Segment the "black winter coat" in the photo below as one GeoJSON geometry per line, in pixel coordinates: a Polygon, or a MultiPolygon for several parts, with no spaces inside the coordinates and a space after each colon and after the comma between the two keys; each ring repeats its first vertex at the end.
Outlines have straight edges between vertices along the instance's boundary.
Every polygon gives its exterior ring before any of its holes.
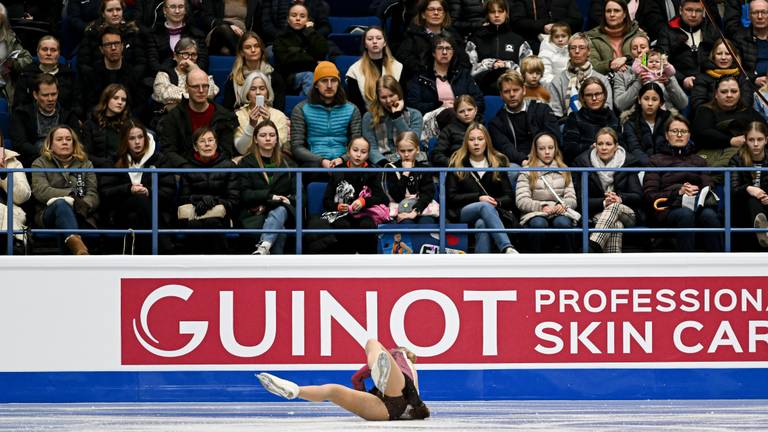
{"type": "Polygon", "coordinates": [[[453,121],[444,127],[440,132],[437,143],[431,154],[431,161],[433,166],[440,167],[447,167],[452,154],[457,150],[462,147],[465,134],[469,124],[462,123],[458,118],[454,118],[453,121]]]}
{"type": "Polygon", "coordinates": [[[83,127],[82,140],[87,152],[89,158],[96,168],[112,168],[116,162],[117,153],[120,140],[120,132],[119,128],[108,127],[104,128],[101,127],[93,114],[91,114],[83,127]]]}
{"type": "Polygon", "coordinates": [[[754,80],[758,75],[756,71],[757,61],[757,47],[756,38],[752,32],[752,27],[748,28],[742,28],[735,34],[732,37],[735,43],[736,47],[740,52],[742,64],[749,75],[751,80],[754,80]]]}
{"type": "MultiPolygon", "coordinates": [[[[122,40],[124,44],[123,57],[137,81],[144,77],[147,73],[147,57],[145,39],[138,27],[124,23],[120,28],[122,33],[122,40]]],[[[91,73],[99,64],[103,64],[103,56],[100,50],[101,42],[100,32],[107,26],[102,22],[92,22],[86,29],[77,51],[77,66],[79,74],[84,74],[91,73]]]]}
{"type": "MultiPolygon", "coordinates": [[[[206,196],[211,196],[217,204],[222,204],[226,209],[228,218],[233,219],[238,206],[240,195],[240,174],[233,172],[198,172],[194,173],[183,173],[182,178],[179,202],[183,204],[191,203],[195,205],[206,196]]],[[[191,156],[191,162],[188,168],[235,168],[236,166],[229,158],[220,153],[218,158],[207,163],[198,160],[191,156]]]]}
{"type": "MultiPolygon", "coordinates": [[[[658,212],[653,209],[654,202],[660,198],[668,198],[666,206],[679,206],[681,201],[679,190],[686,181],[701,188],[706,186],[713,187],[714,184],[709,175],[703,172],[667,172],[647,171],[643,183],[643,193],[645,205],[649,208],[649,217],[662,224],[666,221],[666,211],[658,212]]],[[[659,148],[657,153],[650,157],[650,167],[707,167],[706,160],[695,154],[693,145],[690,141],[684,148],[676,148],[666,143],[659,148]]]]}
{"type": "MultiPolygon", "coordinates": [[[[407,176],[402,172],[397,173],[393,172],[388,172],[384,174],[387,187],[387,193],[393,202],[399,202],[406,198],[406,194],[417,195],[417,202],[412,208],[418,212],[422,212],[430,203],[434,198],[435,190],[433,178],[433,174],[425,172],[409,172],[407,176]]],[[[426,168],[430,166],[427,163],[416,162],[415,168],[426,168]]],[[[398,160],[393,165],[398,168],[402,168],[402,160],[398,160]]]]}
{"type": "Polygon", "coordinates": [[[610,127],[620,134],[620,127],[618,119],[611,109],[606,108],[596,111],[583,107],[579,111],[570,113],[567,119],[563,131],[563,140],[561,148],[566,165],[570,165],[578,155],[584,152],[594,143],[597,132],[604,127],[610,127]]]}
{"type": "Polygon", "coordinates": [[[465,38],[471,35],[482,27],[486,17],[484,3],[482,0],[448,0],[448,8],[454,28],[465,38]]]}
{"type": "Polygon", "coordinates": [[[325,59],[329,49],[329,45],[327,39],[313,27],[309,27],[297,32],[288,26],[286,29],[279,33],[274,42],[274,53],[277,69],[286,77],[290,74],[307,71],[313,72],[318,62],[325,59]]]}
{"type": "Polygon", "coordinates": [[[566,22],[574,33],[582,30],[583,24],[583,18],[576,1],[568,0],[508,0],[510,22],[515,23],[515,28],[531,45],[535,52],[538,52],[539,42],[538,35],[544,33],[545,25],[558,22],[566,22]]]}
{"type": "MultiPolygon", "coordinates": [[[[148,63],[148,75],[154,77],[158,71],[164,68],[174,67],[173,52],[170,46],[170,36],[164,25],[164,22],[158,22],[153,30],[146,34],[146,43],[148,63]]],[[[182,31],[181,37],[189,37],[196,40],[198,57],[196,62],[199,67],[205,71],[208,70],[209,61],[208,57],[207,46],[205,42],[206,34],[194,26],[187,25],[182,31]]]]}
{"type": "MultiPolygon", "coordinates": [[[[33,103],[14,108],[9,128],[9,137],[13,146],[13,150],[20,154],[19,159],[25,167],[31,166],[31,163],[40,156],[40,148],[37,144],[38,136],[37,105],[33,103]]],[[[59,124],[65,124],[69,126],[80,135],[80,130],[79,121],[77,117],[73,112],[59,106],[57,109],[59,113],[59,124]]]]}
{"type": "Polygon", "coordinates": [[[530,133],[529,139],[521,139],[510,127],[509,114],[503,106],[487,126],[495,149],[502,152],[514,163],[521,165],[524,160],[528,159],[532,146],[532,138],[542,132],[548,132],[554,135],[558,142],[562,142],[558,121],[548,104],[535,101],[529,101],[524,112],[511,115],[525,115],[530,133]]]}
{"type": "MultiPolygon", "coordinates": [[[[637,213],[641,207],[642,202],[643,190],[637,172],[614,172],[614,192],[621,197],[622,203],[633,209],[637,213]]],[[[597,172],[590,172],[588,182],[588,196],[589,214],[590,218],[604,210],[603,202],[605,198],[605,191],[601,183],[597,172]]],[[[591,148],[576,158],[573,166],[578,167],[593,167],[590,158],[591,148]]],[[[635,167],[640,166],[637,161],[631,153],[627,152],[625,162],[621,167],[635,167]]],[[[581,196],[581,181],[573,181],[580,198],[581,196]]]]}
{"type": "MultiPolygon", "coordinates": [[[[58,100],[61,105],[74,112],[80,117],[82,114],[82,99],[77,81],[73,72],[67,64],[60,63],[58,67],[58,71],[56,75],[59,93],[58,100]]],[[[13,106],[14,108],[34,102],[33,91],[37,89],[36,82],[39,76],[43,73],[40,69],[40,65],[37,60],[32,63],[27,65],[21,70],[14,93],[13,106]]]]}
{"type": "MultiPolygon", "coordinates": [[[[430,71],[420,74],[408,82],[406,97],[406,106],[419,110],[423,115],[438,108],[443,105],[438,96],[436,84],[437,79],[433,70],[430,67],[430,71]]],[[[477,105],[479,117],[483,113],[485,108],[483,95],[480,89],[472,77],[468,69],[451,67],[448,73],[448,80],[455,96],[467,94],[473,97],[477,105]]]]}
{"type": "Polygon", "coordinates": [[[666,133],[664,129],[667,120],[671,115],[668,110],[658,110],[653,132],[649,126],[642,118],[642,116],[638,108],[633,112],[622,125],[622,131],[620,143],[627,151],[631,153],[638,162],[639,166],[648,166],[650,157],[656,152],[658,148],[666,143],[666,133]]]}
{"type": "Polygon", "coordinates": [[[337,205],[334,201],[337,188],[342,181],[349,183],[354,189],[354,193],[353,197],[348,204],[357,199],[364,186],[368,186],[371,192],[371,197],[365,199],[365,208],[380,204],[388,204],[388,199],[381,186],[381,175],[377,172],[347,172],[344,165],[339,165],[332,173],[331,179],[328,183],[323,200],[323,206],[326,211],[337,211],[337,205]]]}
{"type": "MultiPolygon", "coordinates": [[[[259,33],[264,40],[265,44],[270,45],[277,37],[279,33],[288,28],[287,21],[288,10],[294,2],[290,0],[262,0],[261,16],[263,33],[259,33]]],[[[310,15],[314,24],[313,28],[323,36],[326,37],[331,33],[331,28],[329,19],[330,13],[330,5],[324,0],[308,0],[303,2],[307,7],[310,15]]]]}
{"type": "MultiPolygon", "coordinates": [[[[475,180],[477,173],[464,172],[464,179],[460,179],[455,173],[449,173],[446,178],[446,195],[447,199],[448,215],[451,220],[458,222],[461,209],[465,206],[479,201],[480,196],[487,195],[475,180]]],[[[492,196],[497,202],[499,207],[504,209],[511,210],[515,210],[515,196],[507,173],[502,172],[498,173],[498,179],[494,180],[493,172],[487,171],[480,180],[480,182],[488,195],[492,196]]],[[[464,159],[462,166],[464,167],[471,168],[470,159],[464,159]]],[[[509,163],[505,160],[502,160],[502,166],[506,167],[509,163]]]]}
{"type": "MultiPolygon", "coordinates": [[[[189,101],[185,99],[164,116],[158,124],[158,134],[162,148],[169,160],[170,166],[175,167],[188,166],[192,160],[193,148],[191,122],[189,115],[189,101]]],[[[220,105],[214,103],[214,112],[210,125],[216,135],[219,150],[225,158],[230,158],[236,154],[234,148],[234,131],[239,123],[233,113],[220,105]]]]}
{"type": "MultiPolygon", "coordinates": [[[[743,201],[747,200],[751,196],[747,192],[747,187],[755,185],[752,176],[754,171],[741,171],[732,173],[731,181],[731,185],[734,197],[736,199],[743,201]]],[[[734,167],[752,167],[754,164],[747,165],[738,152],[729,160],[729,166],[734,167]]],[[[768,174],[764,170],[760,177],[760,188],[768,192],[768,174]]],[[[765,167],[768,162],[768,158],[764,156],[762,163],[756,163],[765,167]]]]}
{"type": "MultiPolygon", "coordinates": [[[[696,77],[690,96],[690,105],[692,109],[691,115],[695,114],[695,111],[702,105],[712,101],[715,93],[715,89],[718,79],[713,77],[706,73],[707,70],[711,70],[717,68],[708,58],[702,62],[701,72],[696,77]]],[[[740,89],[742,102],[747,106],[753,106],[753,93],[757,90],[750,80],[739,72],[736,76],[738,80],[740,89]]]]}
{"type": "MultiPolygon", "coordinates": [[[[82,91],[81,95],[84,106],[93,109],[98,103],[102,93],[107,86],[111,84],[120,84],[127,88],[128,106],[134,115],[138,117],[143,111],[149,96],[147,89],[143,84],[140,77],[136,75],[128,63],[124,60],[121,69],[108,71],[102,61],[93,68],[88,68],[82,71],[82,74],[78,78],[82,84],[82,91]]],[[[83,114],[87,116],[87,112],[83,114]]]]}
{"type": "Polygon", "coordinates": [[[658,42],[658,48],[663,52],[668,53],[669,61],[675,66],[676,72],[676,77],[681,86],[684,79],[689,76],[695,76],[700,72],[700,67],[708,56],[713,46],[714,41],[719,37],[718,31],[709,21],[705,19],[701,27],[701,40],[696,41],[697,51],[692,50],[687,44],[689,36],[686,25],[679,16],[669,21],[668,25],[663,28],[659,35],[658,42]]]}
{"type": "Polygon", "coordinates": [[[707,149],[726,149],[731,147],[730,141],[732,138],[743,134],[750,122],[754,121],[763,122],[763,118],[753,109],[751,105],[742,110],[723,111],[715,110],[706,105],[700,107],[691,125],[693,142],[696,144],[696,150],[707,149]]]}
{"type": "MultiPolygon", "coordinates": [[[[258,219],[257,223],[249,223],[244,220],[253,221],[252,216],[257,215],[260,205],[267,211],[279,206],[285,206],[291,215],[295,215],[296,191],[295,179],[292,173],[283,172],[269,173],[270,181],[266,179],[263,173],[249,172],[240,174],[240,191],[241,221],[245,227],[262,227],[267,213],[262,211],[263,217],[258,219]],[[286,206],[283,202],[271,200],[273,195],[286,196],[291,202],[291,206],[286,206]]],[[[260,168],[258,162],[253,154],[247,154],[238,165],[242,168],[260,168]]],[[[284,159],[282,167],[294,167],[293,163],[284,159]]],[[[287,224],[293,222],[290,216],[287,224]]]]}
{"type": "Polygon", "coordinates": [[[512,61],[519,66],[520,62],[519,55],[520,48],[526,41],[523,37],[513,31],[511,25],[507,23],[499,26],[490,24],[482,27],[475,32],[469,39],[476,47],[478,61],[489,58],[507,61],[512,61]]]}
{"type": "MultiPolygon", "coordinates": [[[[407,30],[400,45],[396,54],[396,58],[403,64],[403,70],[401,81],[406,81],[420,74],[431,70],[434,63],[432,44],[433,35],[427,32],[425,27],[412,25],[407,30]]],[[[444,28],[442,32],[453,39],[456,48],[454,52],[453,63],[465,68],[471,69],[471,65],[467,54],[465,48],[464,40],[458,32],[452,28],[444,28]]]]}

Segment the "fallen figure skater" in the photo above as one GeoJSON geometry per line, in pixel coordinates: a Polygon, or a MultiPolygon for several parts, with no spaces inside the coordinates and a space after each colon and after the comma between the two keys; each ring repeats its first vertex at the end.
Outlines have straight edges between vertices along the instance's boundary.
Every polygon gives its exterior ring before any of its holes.
{"type": "Polygon", "coordinates": [[[299,398],[315,402],[329,401],[369,421],[425,419],[430,416],[429,410],[420,398],[418,387],[418,377],[414,364],[417,358],[411,351],[401,347],[387,351],[385,347],[376,340],[372,339],[366,343],[365,351],[368,363],[352,376],[352,380],[355,390],[338,384],[327,384],[316,386],[300,386],[295,383],[267,373],[258,373],[257,377],[266,390],[276,395],[289,399],[299,398]],[[370,376],[376,386],[367,393],[363,380],[370,376]]]}

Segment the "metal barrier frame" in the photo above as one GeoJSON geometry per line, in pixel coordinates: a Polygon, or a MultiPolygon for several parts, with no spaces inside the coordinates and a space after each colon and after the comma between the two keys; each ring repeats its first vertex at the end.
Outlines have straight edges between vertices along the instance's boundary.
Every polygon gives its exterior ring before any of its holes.
{"type": "MultiPolygon", "coordinates": [[[[580,184],[582,193],[580,198],[581,226],[572,228],[556,228],[536,229],[541,232],[582,232],[582,253],[588,253],[589,234],[593,232],[724,232],[724,252],[732,252],[731,234],[735,232],[768,232],[768,229],[731,227],[731,176],[732,172],[753,171],[767,172],[768,168],[744,167],[636,167],[608,168],[580,167],[546,168],[513,167],[493,168],[450,168],[440,167],[418,168],[389,168],[371,167],[367,168],[344,168],[345,172],[421,172],[438,173],[439,185],[439,253],[445,253],[446,233],[506,232],[511,233],[531,232],[531,228],[498,229],[482,228],[447,228],[445,182],[448,172],[527,172],[531,171],[585,173],[604,171],[619,172],[689,172],[724,173],[724,194],[723,198],[724,219],[722,228],[687,228],[633,227],[617,229],[598,229],[589,227],[588,196],[589,175],[581,175],[580,184]]],[[[13,255],[14,234],[23,234],[25,231],[13,230],[13,172],[31,173],[40,172],[93,172],[100,174],[138,172],[151,174],[152,185],[158,184],[158,174],[179,174],[199,172],[234,172],[238,173],[287,172],[295,173],[296,189],[296,209],[295,228],[276,230],[234,228],[230,229],[160,229],[158,219],[158,188],[151,188],[152,215],[151,230],[119,229],[33,229],[32,233],[52,233],[74,232],[86,234],[151,234],[153,256],[158,254],[158,234],[202,233],[207,234],[236,233],[240,234],[261,233],[295,234],[296,255],[302,254],[303,234],[381,233],[386,231],[378,229],[303,229],[304,202],[303,173],[330,173],[334,169],[318,168],[81,168],[76,169],[56,168],[5,168],[0,170],[7,175],[7,226],[6,230],[7,255],[13,255]]],[[[415,233],[435,232],[435,229],[409,227],[407,231],[415,233]]]]}

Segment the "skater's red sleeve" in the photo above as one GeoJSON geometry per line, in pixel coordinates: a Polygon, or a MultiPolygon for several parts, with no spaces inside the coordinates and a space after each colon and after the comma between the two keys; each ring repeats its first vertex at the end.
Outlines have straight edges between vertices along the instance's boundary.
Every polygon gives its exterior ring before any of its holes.
{"type": "Polygon", "coordinates": [[[364,380],[371,376],[371,371],[368,365],[364,365],[361,369],[354,373],[351,379],[354,389],[361,391],[366,391],[364,380]]]}

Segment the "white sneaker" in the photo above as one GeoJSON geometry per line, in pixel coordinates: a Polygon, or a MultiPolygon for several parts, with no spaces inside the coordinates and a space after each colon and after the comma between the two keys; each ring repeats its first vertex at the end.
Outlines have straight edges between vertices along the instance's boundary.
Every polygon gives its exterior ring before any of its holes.
{"type": "Polygon", "coordinates": [[[270,253],[270,248],[264,244],[263,243],[259,243],[256,248],[256,250],[251,254],[254,255],[269,255],[270,253]]]}
{"type": "Polygon", "coordinates": [[[376,387],[383,393],[386,391],[391,369],[391,362],[389,357],[386,352],[382,351],[377,357],[371,371],[371,377],[376,387]]]}
{"type": "Polygon", "coordinates": [[[512,246],[508,246],[504,251],[505,254],[519,254],[519,252],[512,246]]]}
{"type": "MultiPolygon", "coordinates": [[[[754,228],[763,229],[768,228],[768,219],[764,213],[760,213],[755,217],[754,224],[754,228]]],[[[768,232],[757,232],[756,236],[761,247],[768,248],[768,232]]]]}
{"type": "Polygon", "coordinates": [[[299,393],[299,386],[293,382],[279,378],[273,375],[266,373],[261,373],[256,375],[263,386],[269,392],[287,399],[295,399],[299,393]]]}

